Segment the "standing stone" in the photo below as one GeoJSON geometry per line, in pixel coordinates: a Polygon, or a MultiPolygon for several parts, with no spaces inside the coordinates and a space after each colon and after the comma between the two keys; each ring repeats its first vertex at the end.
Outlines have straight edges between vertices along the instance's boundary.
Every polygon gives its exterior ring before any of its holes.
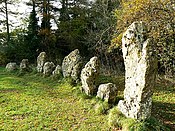
{"type": "Polygon", "coordinates": [[[96,78],[98,77],[99,73],[99,61],[97,57],[92,57],[90,60],[85,66],[82,70],[81,73],[82,90],[83,91],[88,95],[95,95],[93,94],[97,93],[98,87],[94,84],[96,84],[96,78]]]}
{"type": "Polygon", "coordinates": [[[98,89],[97,96],[98,97],[108,102],[109,103],[114,103],[116,99],[118,91],[117,92],[117,88],[115,84],[111,83],[106,83],[108,84],[101,84],[98,89]]]}
{"type": "Polygon", "coordinates": [[[53,76],[60,77],[62,76],[62,70],[60,65],[57,65],[54,71],[52,72],[53,76]]]}
{"type": "Polygon", "coordinates": [[[156,76],[157,68],[157,61],[155,56],[154,47],[153,49],[154,44],[151,39],[147,39],[147,30],[145,24],[142,22],[135,22],[129,26],[127,30],[123,35],[122,40],[122,49],[125,67],[125,85],[124,96],[124,100],[119,101],[118,106],[120,111],[127,117],[133,118],[139,120],[144,120],[150,117],[151,113],[152,101],[152,96],[153,92],[152,90],[154,86],[156,76]]]}
{"type": "Polygon", "coordinates": [[[74,80],[77,81],[79,79],[82,65],[82,57],[81,57],[78,49],[76,49],[69,54],[69,55],[64,58],[62,65],[63,76],[66,77],[70,77],[74,80]]]}
{"type": "Polygon", "coordinates": [[[30,67],[29,69],[29,64],[28,59],[23,59],[20,64],[20,71],[29,71],[30,67]]]}
{"type": "Polygon", "coordinates": [[[43,73],[46,77],[47,76],[51,75],[53,71],[55,66],[53,62],[46,62],[43,67],[43,73]]]}
{"type": "Polygon", "coordinates": [[[45,52],[41,52],[37,58],[37,70],[40,74],[41,73],[43,72],[43,68],[44,64],[47,60],[47,57],[45,52]]]}
{"type": "Polygon", "coordinates": [[[17,70],[17,64],[15,62],[11,62],[6,65],[6,70],[10,72],[11,71],[17,70]]]}

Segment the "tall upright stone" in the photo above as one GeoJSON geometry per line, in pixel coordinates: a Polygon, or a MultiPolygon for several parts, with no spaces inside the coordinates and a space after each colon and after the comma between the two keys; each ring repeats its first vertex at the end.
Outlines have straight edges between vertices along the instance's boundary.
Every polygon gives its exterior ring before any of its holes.
{"type": "Polygon", "coordinates": [[[154,51],[154,45],[155,45],[152,40],[147,38],[147,32],[148,34],[145,24],[142,22],[133,22],[135,23],[131,24],[123,35],[122,40],[122,49],[125,67],[125,85],[124,96],[124,100],[119,101],[118,106],[119,110],[127,117],[132,118],[139,120],[144,120],[150,117],[151,113],[152,101],[152,96],[153,92],[152,90],[154,86],[156,76],[157,68],[157,64],[156,55],[154,51]]]}
{"type": "Polygon", "coordinates": [[[80,53],[78,49],[76,49],[69,54],[69,55],[64,58],[62,64],[62,68],[63,76],[66,77],[70,77],[74,80],[77,81],[79,79],[82,66],[82,56],[81,58],[80,53]]]}
{"type": "Polygon", "coordinates": [[[41,73],[43,72],[43,68],[44,64],[47,60],[47,56],[45,52],[41,52],[37,58],[37,70],[40,74],[41,73]]]}
{"type": "Polygon", "coordinates": [[[82,85],[81,90],[86,93],[86,94],[90,96],[91,95],[95,95],[93,94],[97,93],[98,87],[96,85],[96,80],[99,74],[99,61],[97,57],[92,57],[90,60],[85,66],[82,70],[81,73],[81,79],[82,85]]]}

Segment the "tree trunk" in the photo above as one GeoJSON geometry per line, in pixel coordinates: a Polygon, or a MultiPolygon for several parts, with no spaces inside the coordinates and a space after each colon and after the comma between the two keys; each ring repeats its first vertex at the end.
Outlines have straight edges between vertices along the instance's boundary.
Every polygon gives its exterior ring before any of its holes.
{"type": "Polygon", "coordinates": [[[8,11],[7,4],[7,0],[4,0],[5,4],[5,10],[6,16],[6,20],[7,34],[7,43],[9,43],[10,39],[9,25],[8,20],[8,11]]]}

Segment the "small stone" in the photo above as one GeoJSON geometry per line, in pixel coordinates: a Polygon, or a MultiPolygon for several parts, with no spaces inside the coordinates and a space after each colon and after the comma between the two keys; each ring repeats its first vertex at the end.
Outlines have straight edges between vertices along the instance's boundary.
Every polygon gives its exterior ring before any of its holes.
{"type": "Polygon", "coordinates": [[[81,86],[82,91],[83,91],[88,95],[93,95],[97,93],[98,87],[96,85],[96,80],[99,75],[99,61],[97,57],[92,57],[90,60],[85,66],[82,70],[81,72],[81,76],[82,88],[81,86]]]}
{"type": "Polygon", "coordinates": [[[53,76],[57,77],[61,77],[62,75],[62,70],[60,65],[57,65],[54,71],[52,72],[53,76]]]}
{"type": "Polygon", "coordinates": [[[118,91],[116,85],[112,83],[109,83],[105,84],[101,84],[98,89],[97,96],[98,97],[108,102],[109,103],[114,103],[116,99],[118,91]]]}
{"type": "Polygon", "coordinates": [[[7,64],[6,67],[6,71],[10,71],[8,72],[12,71],[17,70],[17,64],[15,62],[11,62],[7,64]]]}
{"type": "Polygon", "coordinates": [[[46,62],[44,65],[43,70],[43,74],[46,76],[50,76],[52,73],[55,67],[54,63],[52,62],[46,62]]]}
{"type": "Polygon", "coordinates": [[[25,71],[23,72],[28,71],[31,69],[29,67],[29,63],[28,59],[23,59],[20,64],[20,71],[25,71]]]}
{"type": "Polygon", "coordinates": [[[44,64],[47,60],[47,56],[45,52],[41,52],[37,58],[37,70],[40,74],[41,73],[43,72],[43,68],[44,64]]]}

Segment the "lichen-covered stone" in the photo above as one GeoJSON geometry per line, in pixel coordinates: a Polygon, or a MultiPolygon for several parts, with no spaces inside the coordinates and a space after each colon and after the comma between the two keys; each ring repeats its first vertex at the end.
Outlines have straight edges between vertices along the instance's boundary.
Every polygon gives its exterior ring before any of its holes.
{"type": "Polygon", "coordinates": [[[81,72],[81,76],[82,88],[81,86],[82,91],[83,91],[88,95],[93,95],[97,93],[98,87],[96,85],[96,80],[99,74],[99,61],[97,57],[92,57],[90,60],[85,66],[82,70],[81,72]]]}
{"type": "Polygon", "coordinates": [[[40,74],[41,73],[43,72],[43,68],[44,64],[47,60],[47,56],[45,52],[41,52],[37,58],[37,70],[40,74]]]}
{"type": "Polygon", "coordinates": [[[46,76],[50,76],[52,73],[55,67],[54,63],[52,62],[46,62],[44,65],[43,70],[43,74],[46,76]]]}
{"type": "Polygon", "coordinates": [[[132,118],[140,120],[143,120],[150,117],[151,113],[152,101],[152,96],[153,92],[152,90],[154,86],[157,69],[157,62],[154,50],[154,45],[155,45],[151,39],[147,39],[147,30],[145,24],[142,22],[135,22],[129,26],[127,30],[123,35],[122,40],[122,49],[125,67],[125,81],[124,100],[118,102],[118,104],[119,110],[126,116],[132,118]]]}
{"type": "Polygon", "coordinates": [[[82,57],[81,57],[78,49],[75,49],[75,50],[71,52],[68,56],[65,57],[62,63],[62,68],[63,76],[66,77],[70,77],[74,80],[77,81],[79,79],[82,66],[82,57]]]}
{"type": "Polygon", "coordinates": [[[15,62],[11,62],[7,64],[6,67],[6,71],[10,71],[8,72],[12,71],[17,70],[17,64],[15,62]]]}
{"type": "Polygon", "coordinates": [[[52,72],[53,76],[57,77],[61,77],[62,75],[62,70],[60,65],[57,65],[54,71],[52,72]]]}
{"type": "Polygon", "coordinates": [[[20,64],[20,71],[29,71],[31,69],[29,67],[29,63],[28,59],[23,59],[20,64]]]}
{"type": "Polygon", "coordinates": [[[108,84],[101,84],[98,89],[97,96],[98,97],[108,102],[109,103],[114,103],[116,99],[118,91],[117,92],[117,88],[115,84],[111,83],[106,83],[108,84]]]}

